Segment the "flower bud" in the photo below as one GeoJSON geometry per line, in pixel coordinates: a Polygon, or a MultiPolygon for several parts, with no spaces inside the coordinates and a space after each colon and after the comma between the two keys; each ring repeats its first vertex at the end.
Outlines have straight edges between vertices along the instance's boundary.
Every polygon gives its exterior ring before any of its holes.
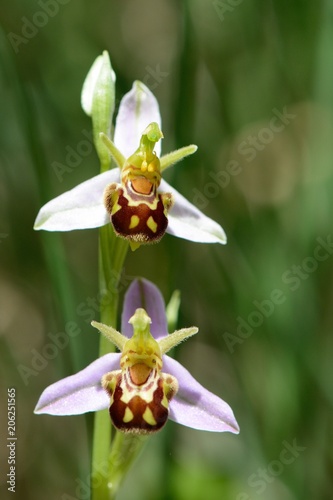
{"type": "Polygon", "coordinates": [[[99,134],[102,132],[110,137],[112,118],[115,105],[115,83],[116,77],[111,65],[108,52],[103,50],[103,54],[97,57],[86,77],[83,87],[81,97],[81,105],[86,114],[92,118],[94,142],[101,164],[101,171],[109,170],[110,165],[110,158],[109,153],[99,134]]]}

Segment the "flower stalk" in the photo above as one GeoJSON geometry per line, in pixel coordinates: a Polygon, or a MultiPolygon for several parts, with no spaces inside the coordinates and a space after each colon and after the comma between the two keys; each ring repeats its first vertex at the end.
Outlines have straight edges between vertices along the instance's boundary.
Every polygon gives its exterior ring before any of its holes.
{"type": "Polygon", "coordinates": [[[121,484],[133,463],[141,452],[149,436],[144,435],[127,434],[116,431],[113,442],[109,459],[109,475],[110,479],[109,488],[109,500],[114,500],[121,484]]]}
{"type": "MultiPolygon", "coordinates": [[[[108,54],[105,50],[95,61],[85,80],[82,92],[82,108],[92,118],[94,142],[100,162],[100,174],[49,202],[40,210],[35,223],[35,229],[62,231],[99,227],[99,257],[100,323],[92,322],[92,326],[100,330],[99,358],[83,370],[46,388],[38,401],[35,412],[56,415],[75,415],[89,411],[95,411],[92,455],[91,500],[114,500],[118,490],[131,465],[140,452],[149,434],[160,430],[169,418],[183,425],[202,430],[238,433],[239,429],[232,411],[227,403],[201,386],[182,365],[166,355],[169,350],[199,331],[196,327],[187,328],[168,334],[164,302],[159,290],[147,280],[135,280],[127,292],[123,308],[121,333],[116,330],[118,309],[124,263],[129,247],[133,250],[146,243],[158,242],[165,232],[191,241],[226,244],[226,236],[221,226],[207,217],[161,178],[162,171],[196,151],[196,145],[190,145],[160,157],[162,133],[158,103],[147,87],[139,82],[135,82],[132,89],[122,100],[117,118],[113,142],[111,130],[115,99],[115,77],[108,54]],[[96,471],[102,471],[97,482],[93,480],[96,471]],[[122,352],[115,354],[113,344],[122,352]],[[112,431],[111,420],[116,430],[112,431]]],[[[175,324],[179,305],[179,296],[175,295],[169,310],[170,321],[175,324]]]]}
{"type": "MultiPolygon", "coordinates": [[[[103,137],[109,138],[111,134],[112,117],[115,105],[115,74],[112,69],[108,53],[104,51],[95,61],[90,70],[83,85],[81,100],[82,106],[87,115],[92,118],[94,143],[100,162],[100,173],[110,170],[112,159],[109,153],[109,149],[105,146],[103,137]]],[[[126,257],[128,246],[127,242],[116,237],[109,224],[99,228],[99,273],[100,303],[100,313],[101,321],[116,327],[119,298],[119,290],[124,262],[126,257]]],[[[92,459],[92,476],[95,470],[100,470],[101,464],[110,463],[111,426],[109,413],[106,410],[96,413],[94,423],[92,459]]],[[[92,500],[98,500],[110,499],[109,474],[104,474],[96,484],[92,483],[92,500]]],[[[112,345],[101,335],[99,349],[99,357],[111,352],[112,345]]],[[[115,481],[111,490],[115,491],[115,481]]],[[[120,480],[118,471],[118,484],[120,480]]]]}
{"type": "MultiPolygon", "coordinates": [[[[119,289],[123,267],[128,248],[128,242],[116,237],[110,226],[104,226],[100,228],[99,241],[99,283],[101,300],[100,313],[101,321],[111,326],[117,327],[117,315],[119,300],[119,289]]],[[[95,486],[92,481],[92,500],[102,500],[115,498],[116,485],[120,484],[121,474],[117,470],[117,482],[113,481],[113,476],[111,464],[110,448],[112,437],[112,430],[108,410],[104,410],[95,414],[94,424],[92,458],[92,475],[95,470],[100,470],[101,464],[110,463],[110,474],[106,475],[101,475],[100,480],[95,486]],[[109,485],[109,484],[112,484],[112,492],[109,485]]],[[[112,346],[104,336],[100,336],[99,357],[111,352],[112,346]]]]}

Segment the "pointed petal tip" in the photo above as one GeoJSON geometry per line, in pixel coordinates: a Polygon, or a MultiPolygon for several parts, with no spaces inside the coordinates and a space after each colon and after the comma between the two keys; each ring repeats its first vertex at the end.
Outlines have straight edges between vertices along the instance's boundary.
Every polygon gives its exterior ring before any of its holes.
{"type": "Polygon", "coordinates": [[[237,435],[238,434],[240,433],[240,428],[237,422],[235,420],[235,425],[230,432],[231,432],[237,435]]]}
{"type": "Polygon", "coordinates": [[[238,435],[240,432],[240,428],[231,408],[230,407],[230,412],[229,419],[226,423],[226,427],[227,427],[225,431],[234,434],[238,435]]]}
{"type": "Polygon", "coordinates": [[[52,415],[57,415],[56,411],[54,414],[53,412],[49,410],[47,406],[42,406],[44,405],[39,404],[39,400],[34,410],[33,411],[34,414],[37,415],[47,414],[52,415]]]}
{"type": "Polygon", "coordinates": [[[220,236],[220,240],[219,243],[223,245],[226,245],[227,243],[227,237],[225,233],[224,232],[223,230],[223,235],[220,236]]]}
{"type": "Polygon", "coordinates": [[[142,82],[140,80],[136,80],[133,82],[132,89],[139,90],[141,90],[150,92],[149,88],[142,82]]]}

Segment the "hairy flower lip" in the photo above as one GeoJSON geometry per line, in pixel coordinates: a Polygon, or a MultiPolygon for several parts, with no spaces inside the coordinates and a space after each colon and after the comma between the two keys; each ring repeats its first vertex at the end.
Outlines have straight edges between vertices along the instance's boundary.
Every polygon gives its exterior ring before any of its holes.
{"type": "MultiPolygon", "coordinates": [[[[177,393],[169,404],[170,411],[169,418],[180,424],[196,429],[217,432],[230,432],[235,434],[239,433],[239,427],[230,406],[220,398],[209,391],[196,381],[182,365],[168,356],[163,354],[162,359],[163,363],[162,372],[178,379],[179,388],[177,393]]],[[[53,415],[74,415],[103,409],[109,407],[109,399],[101,384],[102,377],[111,371],[119,369],[121,354],[109,353],[91,363],[88,367],[73,375],[57,382],[46,388],[39,400],[35,409],[35,413],[47,413],[53,415]]],[[[133,281],[126,295],[122,317],[122,333],[130,339],[132,332],[128,321],[138,307],[145,307],[151,316],[151,332],[156,341],[162,340],[168,336],[163,298],[156,286],[144,279],[133,281]]]]}

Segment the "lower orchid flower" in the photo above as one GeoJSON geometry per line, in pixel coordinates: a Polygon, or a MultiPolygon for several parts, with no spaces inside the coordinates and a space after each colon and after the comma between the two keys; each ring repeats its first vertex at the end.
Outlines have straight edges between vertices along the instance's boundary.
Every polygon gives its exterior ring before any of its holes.
{"type": "Polygon", "coordinates": [[[219,432],[228,431],[234,433],[239,433],[239,427],[230,406],[220,398],[209,391],[196,381],[182,365],[165,354],[173,347],[189,337],[197,333],[198,329],[194,327],[179,330],[168,335],[164,302],[159,290],[149,281],[143,279],[134,281],[126,294],[122,319],[122,333],[108,326],[95,322],[91,324],[118,347],[121,353],[109,353],[96,360],[80,372],[59,381],[46,388],[42,394],[35,409],[35,413],[45,413],[53,415],[74,415],[109,408],[111,420],[118,430],[129,433],[146,434],[160,430],[169,418],[178,423],[195,429],[219,432]]]}

